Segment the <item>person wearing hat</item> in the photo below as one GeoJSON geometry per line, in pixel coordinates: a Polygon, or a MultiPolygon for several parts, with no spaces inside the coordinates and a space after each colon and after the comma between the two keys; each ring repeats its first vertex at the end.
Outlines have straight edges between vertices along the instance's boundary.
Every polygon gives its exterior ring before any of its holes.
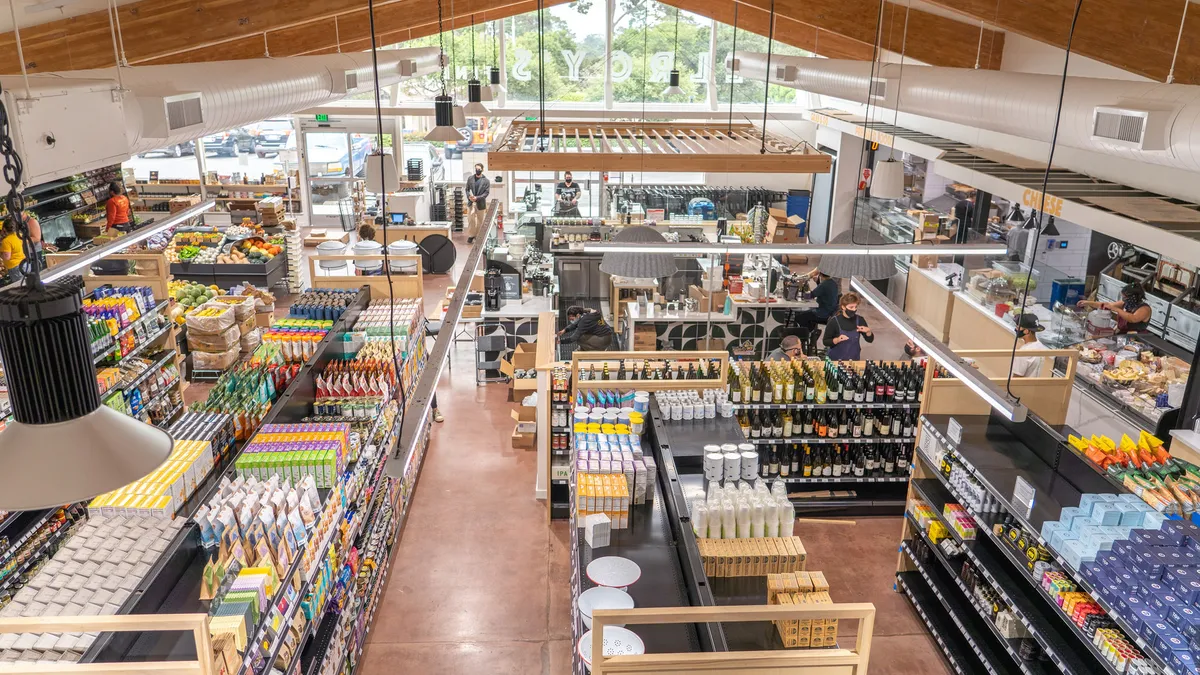
{"type": "MultiPolygon", "coordinates": [[[[1037,317],[1030,313],[1023,313],[1018,317],[1016,331],[1018,336],[1022,343],[1017,351],[1042,350],[1049,349],[1037,340],[1037,333],[1044,330],[1037,317]]],[[[1014,356],[1011,373],[1013,377],[1041,377],[1046,357],[1014,356]]]]}
{"type": "Polygon", "coordinates": [[[1145,292],[1143,288],[1135,284],[1128,284],[1121,290],[1121,301],[1109,302],[1081,300],[1076,305],[1081,308],[1106,309],[1112,311],[1117,320],[1117,333],[1134,333],[1146,331],[1150,323],[1153,308],[1145,301],[1145,292]]]}

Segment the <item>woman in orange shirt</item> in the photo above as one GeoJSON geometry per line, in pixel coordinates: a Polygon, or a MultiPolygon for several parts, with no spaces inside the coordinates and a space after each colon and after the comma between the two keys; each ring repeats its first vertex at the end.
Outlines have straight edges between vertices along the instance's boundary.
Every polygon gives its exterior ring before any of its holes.
{"type": "Polygon", "coordinates": [[[126,233],[132,229],[130,203],[120,183],[115,181],[110,184],[110,197],[106,204],[106,212],[107,226],[126,233]]]}

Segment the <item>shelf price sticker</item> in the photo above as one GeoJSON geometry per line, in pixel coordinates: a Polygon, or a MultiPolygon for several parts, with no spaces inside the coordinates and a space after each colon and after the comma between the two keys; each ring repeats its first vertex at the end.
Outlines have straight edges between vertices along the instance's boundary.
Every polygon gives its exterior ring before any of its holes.
{"type": "Polygon", "coordinates": [[[951,417],[948,422],[947,435],[954,443],[961,443],[962,435],[962,426],[955,418],[951,417]]]}
{"type": "Polygon", "coordinates": [[[1012,502],[1014,510],[1021,511],[1023,510],[1024,518],[1028,519],[1031,513],[1035,499],[1035,488],[1031,485],[1022,477],[1017,477],[1013,492],[1013,498],[1012,502]]]}

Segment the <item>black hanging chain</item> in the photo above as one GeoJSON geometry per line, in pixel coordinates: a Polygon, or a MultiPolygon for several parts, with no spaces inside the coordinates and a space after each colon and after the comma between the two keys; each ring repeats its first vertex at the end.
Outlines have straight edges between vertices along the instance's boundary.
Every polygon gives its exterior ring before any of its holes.
{"type": "Polygon", "coordinates": [[[8,187],[8,191],[4,198],[7,213],[5,217],[22,240],[25,254],[22,270],[26,287],[33,288],[43,286],[37,271],[40,267],[24,213],[24,197],[20,191],[23,175],[23,163],[15,149],[11,134],[8,112],[0,96],[0,154],[3,158],[3,178],[8,187]]]}
{"type": "Polygon", "coordinates": [[[446,67],[444,57],[445,56],[444,43],[443,9],[441,0],[437,0],[438,16],[439,58],[439,72],[442,94],[443,96],[447,95],[445,71],[446,67]]]}
{"type": "Polygon", "coordinates": [[[672,69],[677,70],[678,39],[679,31],[679,9],[676,8],[675,16],[674,35],[674,41],[673,54],[672,69]]]}

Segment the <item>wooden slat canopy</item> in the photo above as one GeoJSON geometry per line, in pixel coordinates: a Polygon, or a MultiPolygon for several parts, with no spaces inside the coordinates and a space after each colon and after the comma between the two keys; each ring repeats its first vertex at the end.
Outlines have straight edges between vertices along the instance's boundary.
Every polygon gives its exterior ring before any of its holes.
{"type": "Polygon", "coordinates": [[[515,120],[497,134],[489,154],[488,164],[490,170],[589,171],[685,171],[731,173],[828,173],[831,169],[831,157],[806,145],[766,133],[766,153],[761,152],[763,133],[751,124],[698,124],[686,122],[667,123],[548,121],[543,122],[515,120]]]}

